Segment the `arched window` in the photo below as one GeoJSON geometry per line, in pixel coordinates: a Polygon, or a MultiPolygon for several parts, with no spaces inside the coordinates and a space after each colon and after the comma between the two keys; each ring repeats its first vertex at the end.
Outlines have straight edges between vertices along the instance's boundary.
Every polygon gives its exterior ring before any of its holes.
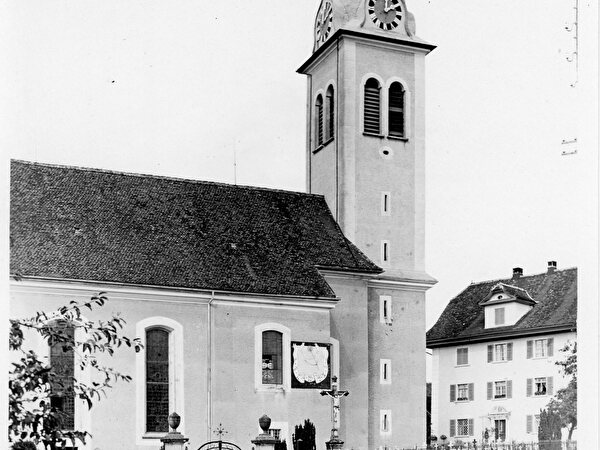
{"type": "Polygon", "coordinates": [[[160,445],[158,441],[168,430],[167,418],[170,413],[175,411],[183,417],[178,431],[185,433],[184,370],[183,343],[183,326],[175,320],[161,316],[152,316],[144,319],[136,323],[136,335],[142,339],[143,349],[136,354],[136,443],[141,446],[160,445]]]}
{"type": "Polygon", "coordinates": [[[75,330],[73,326],[64,321],[58,321],[50,326],[60,331],[61,336],[49,341],[50,365],[54,374],[54,378],[50,383],[51,391],[50,400],[51,406],[60,411],[61,429],[66,430],[74,430],[75,426],[75,399],[73,389],[73,379],[75,375],[75,355],[72,347],[74,339],[74,334],[75,330]]]}
{"type": "Polygon", "coordinates": [[[389,126],[389,135],[396,137],[405,137],[405,125],[404,102],[404,88],[400,82],[393,82],[389,89],[389,112],[388,116],[389,126]]]}
{"type": "Polygon", "coordinates": [[[146,432],[168,432],[169,398],[169,331],[159,328],[146,329],[146,432]]]}
{"type": "Polygon", "coordinates": [[[262,332],[262,384],[268,384],[283,385],[283,356],[282,333],[270,330],[262,332]]]}
{"type": "Polygon", "coordinates": [[[258,391],[289,391],[291,383],[291,333],[290,329],[278,323],[264,323],[255,326],[254,334],[255,340],[254,353],[255,351],[255,389],[258,391]]]}
{"type": "Polygon", "coordinates": [[[364,133],[380,134],[380,83],[375,79],[370,77],[365,84],[364,89],[364,133]]]}
{"type": "Polygon", "coordinates": [[[324,141],[324,116],[323,99],[320,93],[317,97],[315,104],[315,108],[316,130],[315,130],[317,146],[323,145],[324,141]]]}
{"type": "Polygon", "coordinates": [[[326,128],[326,136],[325,140],[328,141],[334,138],[334,91],[333,86],[330,85],[326,92],[326,115],[327,119],[326,128]]]}

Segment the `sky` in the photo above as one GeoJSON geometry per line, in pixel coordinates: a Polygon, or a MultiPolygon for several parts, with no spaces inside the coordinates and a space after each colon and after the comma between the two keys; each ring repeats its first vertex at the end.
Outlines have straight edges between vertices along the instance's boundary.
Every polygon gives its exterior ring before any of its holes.
{"type": "MultiPolygon", "coordinates": [[[[318,0],[231,0],[226,2],[133,0],[32,0],[3,2],[0,6],[0,140],[3,186],[7,187],[8,158],[161,175],[305,191],[306,79],[295,71],[311,52],[313,22],[318,0]]],[[[426,255],[428,272],[439,281],[427,296],[427,327],[431,327],[448,301],[471,282],[511,276],[512,267],[521,266],[526,274],[544,272],[548,260],[557,260],[559,268],[578,266],[591,275],[579,284],[593,294],[597,271],[597,6],[594,1],[579,0],[579,66],[566,60],[575,50],[574,33],[567,31],[575,19],[574,0],[407,0],[408,9],[415,14],[418,36],[438,46],[426,59],[426,255]],[[577,144],[560,144],[578,138],[577,144]]],[[[3,214],[7,212],[7,189],[3,189],[3,214]]],[[[589,311],[598,316],[594,295],[589,311]]],[[[7,258],[2,257],[2,269],[8,271],[7,258]]]]}
{"type": "MultiPolygon", "coordinates": [[[[312,53],[312,27],[318,1],[229,1],[225,3],[189,1],[52,1],[21,2],[5,6],[2,36],[5,69],[1,71],[1,147],[9,157],[36,161],[305,191],[305,131],[306,79],[294,71],[312,53]]],[[[560,144],[581,135],[581,90],[575,63],[565,59],[575,51],[574,33],[564,29],[575,21],[574,1],[560,0],[459,0],[408,1],[408,8],[415,14],[418,36],[438,46],[426,59],[427,183],[427,271],[440,281],[428,294],[427,327],[433,325],[446,303],[472,281],[509,277],[514,266],[523,267],[525,274],[544,272],[547,260],[557,260],[560,268],[581,265],[582,235],[591,231],[586,209],[576,200],[592,195],[597,175],[595,153],[579,144],[560,144]]],[[[581,1],[580,19],[594,10],[589,2],[581,1]]]]}

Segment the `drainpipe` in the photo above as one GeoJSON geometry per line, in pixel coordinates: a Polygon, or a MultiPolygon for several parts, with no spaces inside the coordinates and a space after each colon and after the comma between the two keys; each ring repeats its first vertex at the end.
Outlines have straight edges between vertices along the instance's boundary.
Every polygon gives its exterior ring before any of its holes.
{"type": "Polygon", "coordinates": [[[211,297],[207,304],[207,376],[207,442],[211,440],[212,420],[212,313],[212,303],[215,295],[214,291],[211,291],[211,297]]]}

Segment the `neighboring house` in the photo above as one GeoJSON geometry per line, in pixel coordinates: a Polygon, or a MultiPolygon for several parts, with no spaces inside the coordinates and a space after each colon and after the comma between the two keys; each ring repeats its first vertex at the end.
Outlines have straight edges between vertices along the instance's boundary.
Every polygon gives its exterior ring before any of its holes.
{"type": "Polygon", "coordinates": [[[503,441],[537,441],[537,428],[540,409],[544,408],[557,390],[567,385],[568,381],[560,372],[555,362],[566,357],[559,351],[569,341],[576,340],[577,294],[577,268],[556,270],[556,261],[550,261],[546,273],[524,276],[520,268],[513,269],[513,278],[473,283],[452,299],[436,323],[427,333],[427,347],[433,350],[432,372],[433,386],[433,434],[444,434],[456,440],[481,442],[487,432],[490,440],[503,441]]]}
{"type": "MultiPolygon", "coordinates": [[[[55,398],[54,403],[72,417],[72,426],[89,430],[94,437],[85,449],[159,448],[159,437],[167,431],[166,416],[174,410],[183,417],[179,430],[190,438],[190,449],[212,439],[220,422],[228,431],[227,438],[246,448],[258,433],[257,418],[266,413],[271,417],[273,430],[290,446],[293,428],[308,418],[316,425],[317,446],[323,449],[331,429],[331,402],[318,394],[336,374],[349,395],[341,401],[341,436],[348,448],[411,447],[425,443],[425,293],[436,281],[425,272],[424,253],[425,207],[424,56],[435,47],[414,36],[414,19],[400,0],[385,14],[375,2],[322,2],[316,17],[314,51],[298,71],[308,76],[307,193],[303,193],[14,161],[11,174],[11,315],[24,317],[106,290],[110,303],[92,317],[101,319],[118,310],[128,321],[126,332],[140,337],[146,348],[134,358],[118,356],[108,363],[134,378],[131,384],[119,384],[89,412],[78,400],[55,398]]],[[[32,338],[30,342],[62,368],[63,377],[80,374],[73,355],[60,355],[32,338]]]]}

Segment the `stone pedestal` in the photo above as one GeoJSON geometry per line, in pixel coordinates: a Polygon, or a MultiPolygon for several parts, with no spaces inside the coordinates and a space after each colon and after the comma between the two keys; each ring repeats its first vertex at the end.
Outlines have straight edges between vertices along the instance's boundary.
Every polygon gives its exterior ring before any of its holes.
{"type": "Polygon", "coordinates": [[[341,450],[343,446],[344,442],[344,441],[341,440],[336,438],[333,438],[326,442],[326,446],[327,450],[341,450]]]}
{"type": "Polygon", "coordinates": [[[276,443],[277,445],[280,441],[269,434],[268,431],[271,423],[271,419],[268,416],[264,415],[259,419],[259,425],[262,431],[255,439],[251,441],[255,446],[257,450],[274,450],[276,443]]]}
{"type": "Polygon", "coordinates": [[[161,438],[162,445],[161,450],[185,450],[186,448],[185,444],[189,439],[184,436],[176,430],[180,423],[180,417],[177,413],[173,413],[169,416],[168,420],[171,431],[161,438]]]}

